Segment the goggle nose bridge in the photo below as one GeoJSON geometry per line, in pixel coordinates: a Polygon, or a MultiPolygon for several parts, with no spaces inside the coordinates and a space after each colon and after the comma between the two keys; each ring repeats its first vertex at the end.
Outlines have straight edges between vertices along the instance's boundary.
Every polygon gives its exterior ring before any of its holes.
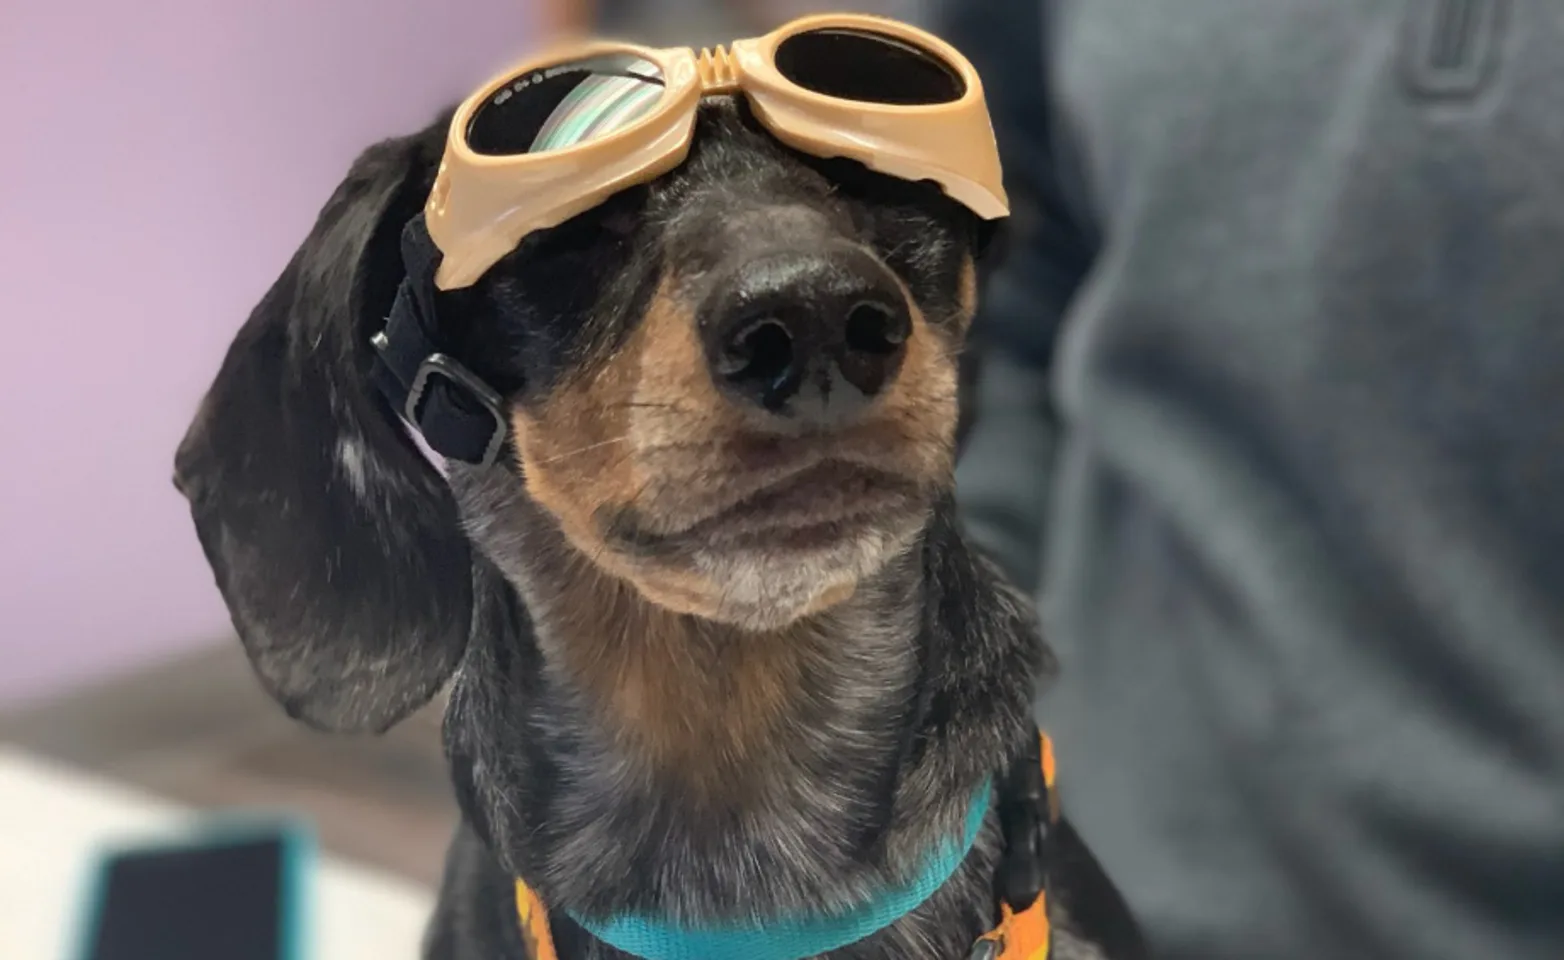
{"type": "Polygon", "coordinates": [[[738,69],[731,51],[727,46],[719,45],[713,48],[703,48],[696,57],[697,71],[701,87],[702,96],[718,95],[734,93],[740,89],[738,69]]]}

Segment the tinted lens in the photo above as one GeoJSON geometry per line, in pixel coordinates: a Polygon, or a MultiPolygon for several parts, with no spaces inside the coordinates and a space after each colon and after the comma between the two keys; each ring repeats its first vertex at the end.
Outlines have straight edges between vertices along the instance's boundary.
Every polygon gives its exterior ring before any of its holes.
{"type": "Polygon", "coordinates": [[[899,39],[867,31],[844,29],[823,29],[795,35],[779,45],[775,57],[777,69],[792,83],[816,93],[845,100],[890,105],[920,105],[950,103],[962,98],[966,86],[959,73],[937,55],[899,39]]]}
{"type": "Polygon", "coordinates": [[[486,155],[510,155],[551,151],[587,143],[617,133],[652,112],[663,96],[665,88],[660,69],[653,63],[632,54],[611,54],[572,62],[519,76],[491,95],[474,113],[466,131],[469,148],[486,155]]]}

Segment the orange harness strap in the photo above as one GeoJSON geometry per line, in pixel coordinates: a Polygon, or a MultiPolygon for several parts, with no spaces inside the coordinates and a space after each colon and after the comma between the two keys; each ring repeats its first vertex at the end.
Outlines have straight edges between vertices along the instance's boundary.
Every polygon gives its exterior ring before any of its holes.
{"type": "Polygon", "coordinates": [[[534,892],[518,878],[516,884],[516,901],[522,936],[530,960],[559,960],[552,937],[546,908],[534,892]]]}
{"type": "MultiPolygon", "coordinates": [[[[1049,960],[1051,944],[1051,927],[1048,914],[1046,893],[1042,893],[1027,909],[1017,913],[1007,904],[1001,904],[1001,920],[995,928],[978,939],[968,960],[1049,960]]],[[[547,911],[539,897],[522,880],[516,879],[516,904],[522,936],[531,960],[559,960],[550,929],[547,911]]],[[[1049,791],[1052,819],[1058,816],[1055,783],[1055,763],[1051,743],[1047,735],[1042,735],[1041,753],[1044,779],[1049,791]]]]}

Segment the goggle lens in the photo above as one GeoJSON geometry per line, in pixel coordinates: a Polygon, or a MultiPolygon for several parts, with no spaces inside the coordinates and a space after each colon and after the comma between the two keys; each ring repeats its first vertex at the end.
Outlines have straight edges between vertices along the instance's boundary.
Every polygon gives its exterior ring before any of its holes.
{"type": "Polygon", "coordinates": [[[474,111],[466,133],[469,148],[480,155],[503,156],[554,151],[589,143],[620,131],[652,112],[661,100],[666,89],[660,68],[653,62],[629,53],[616,53],[574,61],[516,77],[495,92],[474,111]]]}
{"type": "Polygon", "coordinates": [[[947,104],[960,100],[967,90],[963,78],[939,56],[899,38],[860,29],[830,28],[807,31],[788,38],[778,46],[775,56],[775,67],[787,80],[807,90],[840,100],[898,106],[947,104]]]}

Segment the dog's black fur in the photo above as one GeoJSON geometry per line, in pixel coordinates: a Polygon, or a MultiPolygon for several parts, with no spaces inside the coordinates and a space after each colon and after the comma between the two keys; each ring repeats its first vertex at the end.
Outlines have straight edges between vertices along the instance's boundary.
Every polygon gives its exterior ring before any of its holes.
{"type": "MultiPolygon", "coordinates": [[[[934,842],[956,831],[974,791],[1029,743],[1034,683],[1050,666],[1028,603],[964,542],[952,508],[956,360],[972,307],[972,266],[987,228],[935,189],[792,153],[770,138],[740,103],[718,99],[703,106],[692,156],[676,171],[556,228],[531,235],[472,288],[441,294],[441,314],[459,324],[449,349],[507,397],[516,412],[508,456],[491,468],[453,464],[447,481],[430,468],[370,385],[371,337],[382,325],[402,274],[397,237],[428,196],[448,121],[371,148],[356,162],[301,248],[240,333],[177,455],[176,478],[260,681],[296,717],[325,730],[385,730],[451,683],[445,743],[465,823],[454,845],[426,954],[455,960],[527,957],[516,920],[511,877],[523,875],[551,906],[563,960],[623,958],[561,916],[647,911],[691,922],[835,908],[911,871],[934,842]],[[823,241],[867,249],[901,279],[918,320],[895,394],[852,436],[750,435],[752,425],[704,387],[685,336],[731,264],[775,249],[823,241]],[[774,556],[709,545],[678,547],[676,535],[714,507],[765,501],[744,476],[784,477],[819,463],[846,463],[886,482],[889,493],[846,484],[803,508],[838,516],[864,498],[856,540],[774,556]]],[[[917,911],[830,960],[955,960],[995,921],[995,871],[1002,843],[993,815],[958,874],[917,911]]],[[[1100,956],[1069,915],[1073,888],[1089,892],[1088,917],[1113,895],[1086,859],[1055,880],[1056,957],[1100,956]]],[[[1091,934],[1105,944],[1118,936],[1116,918],[1091,934]]]]}

